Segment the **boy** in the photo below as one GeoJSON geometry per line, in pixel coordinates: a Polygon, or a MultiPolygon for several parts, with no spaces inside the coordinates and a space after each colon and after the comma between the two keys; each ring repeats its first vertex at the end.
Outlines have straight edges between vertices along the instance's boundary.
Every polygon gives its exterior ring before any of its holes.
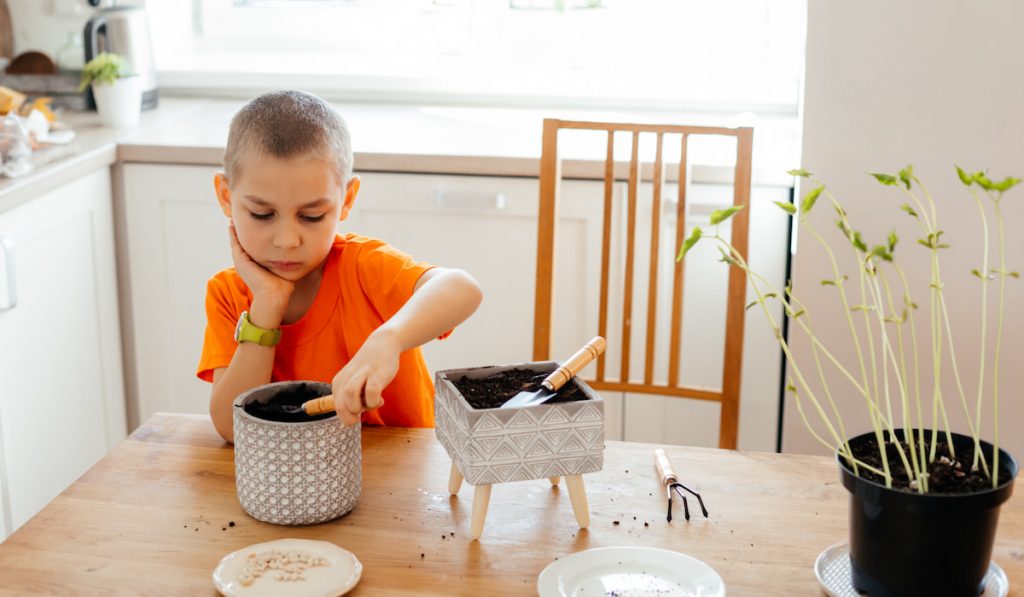
{"type": "Polygon", "coordinates": [[[209,279],[206,298],[207,328],[197,376],[212,383],[210,414],[216,430],[228,441],[233,441],[232,401],[243,391],[273,381],[306,379],[331,382],[337,413],[344,424],[363,423],[406,426],[433,426],[433,386],[419,346],[435,337],[443,337],[473,313],[483,298],[478,284],[464,271],[434,267],[415,260],[378,240],[351,234],[337,235],[335,225],[350,215],[361,181],[352,174],[352,153],[347,126],[333,108],[316,96],[296,91],[280,91],[259,96],[244,106],[232,119],[222,172],[215,174],[214,185],[222,212],[231,219],[228,232],[234,266],[209,279]]]}

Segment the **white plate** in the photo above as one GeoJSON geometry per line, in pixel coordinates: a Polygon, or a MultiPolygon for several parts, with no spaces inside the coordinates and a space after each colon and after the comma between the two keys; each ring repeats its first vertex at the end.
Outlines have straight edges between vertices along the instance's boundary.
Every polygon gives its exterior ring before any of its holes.
{"type": "MultiPolygon", "coordinates": [[[[861,597],[853,587],[851,577],[850,552],[848,543],[842,542],[829,547],[820,553],[815,563],[815,573],[826,594],[832,597],[861,597]]],[[[985,577],[985,586],[983,594],[987,597],[1004,597],[1008,594],[1009,584],[1005,572],[992,560],[985,577]]]]}
{"type": "Polygon", "coordinates": [[[623,546],[589,549],[557,560],[545,568],[538,577],[538,591],[541,597],[579,597],[615,595],[625,597],[637,596],[682,597],[724,597],[726,592],[722,579],[709,565],[695,558],[678,552],[656,548],[623,546]]]}
{"type": "Polygon", "coordinates": [[[355,586],[361,577],[362,565],[354,554],[332,543],[322,541],[299,539],[284,539],[263,543],[255,544],[231,553],[223,558],[213,573],[213,581],[219,592],[228,597],[257,597],[287,594],[291,596],[331,597],[345,594],[355,586]],[[303,573],[305,580],[277,580],[275,572],[266,573],[247,586],[241,584],[239,579],[250,554],[262,554],[274,550],[289,552],[300,552],[326,560],[328,565],[307,568],[303,573]]]}

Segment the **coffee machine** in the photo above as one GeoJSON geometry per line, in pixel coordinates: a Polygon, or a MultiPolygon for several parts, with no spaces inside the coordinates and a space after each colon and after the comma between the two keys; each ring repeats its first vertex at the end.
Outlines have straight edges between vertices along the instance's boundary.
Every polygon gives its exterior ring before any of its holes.
{"type": "MultiPolygon", "coordinates": [[[[87,62],[100,53],[109,52],[121,55],[128,63],[133,72],[141,78],[143,110],[157,106],[158,92],[149,31],[145,9],[140,6],[117,6],[112,0],[88,0],[90,5],[101,9],[85,25],[83,36],[84,44],[84,57],[87,62]]],[[[90,107],[94,106],[90,91],[86,101],[90,107]]]]}

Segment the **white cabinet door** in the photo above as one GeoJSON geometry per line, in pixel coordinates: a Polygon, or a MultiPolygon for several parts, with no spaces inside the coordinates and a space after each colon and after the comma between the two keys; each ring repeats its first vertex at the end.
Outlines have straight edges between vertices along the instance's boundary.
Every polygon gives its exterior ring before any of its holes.
{"type": "Polygon", "coordinates": [[[124,204],[127,247],[122,249],[121,258],[127,260],[131,303],[131,349],[135,368],[134,383],[127,388],[132,429],[158,411],[208,413],[209,385],[194,376],[202,347],[205,324],[204,304],[207,279],[232,264],[227,235],[228,223],[216,202],[213,186],[214,167],[125,164],[124,169],[124,204]]]}
{"type": "Polygon", "coordinates": [[[11,533],[84,472],[125,436],[125,417],[109,170],[101,169],[0,215],[0,239],[6,247],[0,253],[0,366],[0,438],[6,530],[11,533]]]}

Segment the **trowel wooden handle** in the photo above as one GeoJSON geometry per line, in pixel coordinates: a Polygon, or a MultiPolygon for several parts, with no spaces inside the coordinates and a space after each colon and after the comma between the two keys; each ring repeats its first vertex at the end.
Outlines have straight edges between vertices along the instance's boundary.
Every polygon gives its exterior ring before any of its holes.
{"type": "MultiPolygon", "coordinates": [[[[308,416],[315,416],[326,413],[335,411],[335,403],[333,394],[329,394],[319,398],[313,399],[303,403],[302,408],[308,416]]],[[[377,399],[373,405],[366,404],[364,395],[363,399],[365,408],[369,410],[383,405],[383,400],[377,399]]]]}
{"type": "Polygon", "coordinates": [[[543,381],[542,385],[553,391],[557,391],[561,387],[605,350],[607,341],[602,337],[596,336],[567,360],[543,381]]]}
{"type": "Polygon", "coordinates": [[[663,449],[659,448],[654,450],[656,468],[662,485],[677,482],[677,477],[667,456],[663,449]]]}
{"type": "Polygon", "coordinates": [[[335,411],[335,404],[333,394],[329,394],[319,398],[313,399],[303,403],[302,408],[308,416],[314,416],[335,411]]]}

